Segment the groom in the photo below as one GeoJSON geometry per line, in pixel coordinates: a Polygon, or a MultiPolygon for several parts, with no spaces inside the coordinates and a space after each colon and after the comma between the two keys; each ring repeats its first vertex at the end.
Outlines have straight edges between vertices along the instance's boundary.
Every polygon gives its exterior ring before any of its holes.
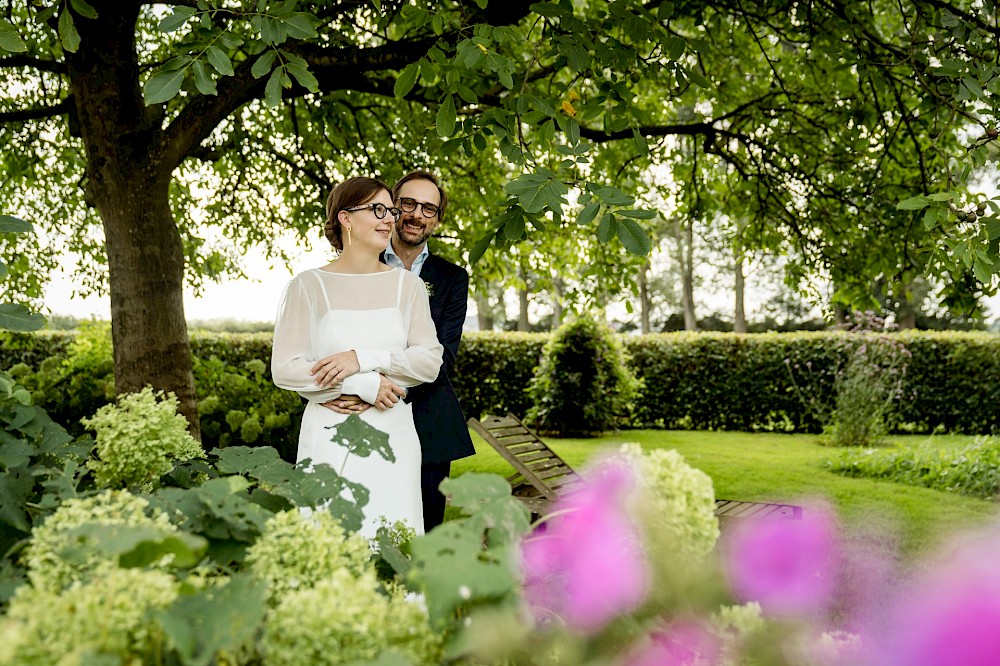
{"type": "MultiPolygon", "coordinates": [[[[425,171],[412,171],[399,180],[393,189],[393,201],[403,213],[396,222],[390,243],[381,258],[386,264],[413,272],[425,282],[430,299],[430,307],[438,338],[444,348],[444,361],[437,379],[432,382],[411,388],[406,399],[411,403],[416,430],[421,444],[423,459],[421,480],[423,500],[424,530],[429,531],[443,522],[446,500],[438,489],[442,481],[449,476],[451,462],[475,453],[464,415],[448,376],[455,362],[466,316],[469,278],[465,269],[429,252],[426,242],[440,224],[447,206],[447,195],[434,175],[425,171]]],[[[342,395],[337,404],[353,403],[354,397],[342,395]]]]}

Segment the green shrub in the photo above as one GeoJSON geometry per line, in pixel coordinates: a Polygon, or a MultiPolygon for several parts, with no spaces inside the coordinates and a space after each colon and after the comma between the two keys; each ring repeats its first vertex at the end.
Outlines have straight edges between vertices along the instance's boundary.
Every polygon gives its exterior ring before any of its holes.
{"type": "Polygon", "coordinates": [[[533,402],[526,419],[541,430],[562,435],[593,435],[630,424],[633,400],[639,391],[640,384],[627,365],[627,358],[620,342],[608,326],[589,317],[580,317],[561,326],[553,335],[543,350],[541,362],[527,390],[533,402]]]}
{"type": "Polygon", "coordinates": [[[913,446],[900,446],[889,449],[849,449],[825,463],[828,468],[848,476],[873,478],[920,486],[988,499],[1000,497],[1000,440],[990,437],[978,437],[973,443],[957,448],[942,447],[932,440],[913,446]]]}
{"type": "Polygon", "coordinates": [[[194,372],[203,447],[207,450],[239,445],[255,446],[266,445],[275,447],[285,460],[294,461],[303,405],[297,393],[278,388],[271,380],[268,366],[257,358],[240,361],[238,357],[230,353],[227,361],[215,356],[195,359],[194,372]]]}
{"type": "Polygon", "coordinates": [[[501,332],[483,331],[464,334],[451,380],[466,416],[480,418],[486,414],[503,415],[511,413],[523,418],[531,407],[531,399],[526,390],[539,363],[544,346],[551,336],[542,333],[501,332]]]}
{"type": "Polygon", "coordinates": [[[94,471],[96,486],[102,489],[116,489],[133,488],[148,492],[157,486],[160,477],[172,470],[175,463],[205,457],[201,446],[188,432],[186,419],[177,412],[178,401],[173,394],[164,395],[147,386],[141,392],[121,395],[118,404],[103,405],[93,417],[83,419],[82,423],[96,432],[95,459],[88,461],[87,466],[94,471]]]}
{"type": "Polygon", "coordinates": [[[11,367],[11,374],[24,384],[32,393],[34,403],[45,410],[74,436],[80,435],[85,431],[80,419],[91,416],[101,407],[113,401],[115,396],[114,367],[110,324],[106,322],[92,321],[83,323],[77,333],[70,338],[63,355],[49,357],[42,361],[33,373],[27,364],[11,367]]]}

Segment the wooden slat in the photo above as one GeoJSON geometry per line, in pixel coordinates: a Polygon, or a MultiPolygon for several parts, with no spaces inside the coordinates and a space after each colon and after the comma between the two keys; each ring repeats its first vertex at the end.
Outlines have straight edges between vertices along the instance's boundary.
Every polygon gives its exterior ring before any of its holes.
{"type": "Polygon", "coordinates": [[[558,467],[554,467],[543,472],[539,473],[539,475],[542,479],[547,481],[550,478],[567,474],[575,474],[572,469],[563,464],[558,467]]]}
{"type": "Polygon", "coordinates": [[[543,443],[541,443],[533,439],[531,443],[520,443],[504,447],[516,455],[527,452],[539,450],[546,451],[552,451],[543,443]]]}
{"type": "Polygon", "coordinates": [[[537,438],[529,433],[527,434],[522,434],[510,436],[500,437],[497,438],[498,442],[502,445],[509,448],[520,444],[533,443],[538,442],[537,438]]]}
{"type": "Polygon", "coordinates": [[[511,427],[493,428],[489,429],[490,434],[499,439],[513,436],[529,434],[531,433],[523,426],[509,426],[511,427]]]}
{"type": "Polygon", "coordinates": [[[533,461],[557,458],[550,450],[541,450],[543,451],[530,452],[523,455],[518,451],[514,453],[523,463],[527,464],[533,461]]]}
{"type": "Polygon", "coordinates": [[[514,426],[523,427],[523,424],[517,419],[511,416],[504,417],[488,416],[480,422],[482,426],[488,430],[493,428],[514,426]]]}

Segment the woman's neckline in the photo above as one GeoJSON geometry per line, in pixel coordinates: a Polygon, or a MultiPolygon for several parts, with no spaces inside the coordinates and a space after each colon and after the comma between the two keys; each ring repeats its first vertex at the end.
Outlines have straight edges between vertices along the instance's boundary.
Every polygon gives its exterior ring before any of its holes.
{"type": "Polygon", "coordinates": [[[379,275],[391,272],[397,269],[394,267],[386,267],[386,269],[367,273],[349,273],[339,272],[322,267],[313,269],[313,270],[331,275],[352,276],[364,276],[379,275]]]}

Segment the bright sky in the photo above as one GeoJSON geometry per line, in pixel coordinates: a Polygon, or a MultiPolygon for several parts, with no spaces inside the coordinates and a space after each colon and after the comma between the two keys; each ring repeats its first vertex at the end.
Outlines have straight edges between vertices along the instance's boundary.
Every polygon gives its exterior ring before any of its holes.
{"type": "MultiPolygon", "coordinates": [[[[252,251],[244,255],[245,271],[253,280],[233,280],[219,284],[207,284],[200,298],[196,298],[189,288],[185,290],[185,314],[188,321],[226,319],[257,322],[273,322],[283,289],[294,274],[306,269],[322,266],[329,262],[332,253],[325,239],[317,239],[314,249],[302,250],[292,263],[290,271],[283,268],[271,268],[260,251],[252,251]]],[[[44,301],[51,313],[82,318],[110,319],[110,298],[106,297],[73,298],[73,282],[65,275],[58,275],[46,289],[44,301]]]]}

